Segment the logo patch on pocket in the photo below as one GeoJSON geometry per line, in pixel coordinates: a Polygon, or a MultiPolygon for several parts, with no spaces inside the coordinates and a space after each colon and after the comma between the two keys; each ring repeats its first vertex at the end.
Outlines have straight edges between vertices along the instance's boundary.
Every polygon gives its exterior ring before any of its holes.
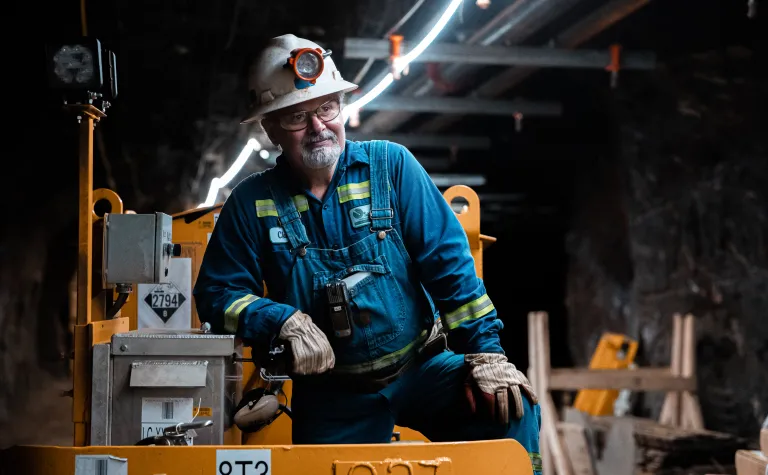
{"type": "Polygon", "coordinates": [[[356,228],[364,226],[370,222],[370,214],[371,206],[372,205],[368,204],[352,208],[349,212],[352,227],[356,228]]]}
{"type": "Polygon", "coordinates": [[[282,227],[274,227],[270,229],[270,241],[273,243],[287,243],[288,241],[287,235],[285,231],[282,227]]]}

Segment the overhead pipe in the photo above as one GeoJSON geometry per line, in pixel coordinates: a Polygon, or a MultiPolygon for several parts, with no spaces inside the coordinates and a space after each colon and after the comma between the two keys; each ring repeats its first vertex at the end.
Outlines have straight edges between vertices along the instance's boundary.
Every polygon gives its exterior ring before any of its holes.
{"type": "MultiPolygon", "coordinates": [[[[557,47],[573,49],[587,41],[599,33],[612,26],[649,3],[651,0],[614,0],[599,8],[558,35],[554,40],[557,47]]],[[[481,98],[488,99],[496,97],[507,91],[540,69],[531,67],[512,67],[505,70],[484,83],[468,94],[468,98],[481,98]]],[[[435,132],[443,129],[461,120],[461,116],[452,115],[435,117],[425,122],[417,129],[421,132],[435,132]]]]}
{"type": "MultiPolygon", "coordinates": [[[[481,65],[539,67],[586,68],[604,69],[611,60],[611,51],[607,49],[575,49],[553,47],[505,46],[484,46],[446,43],[435,43],[413,62],[442,63],[457,63],[481,65]]],[[[380,40],[361,38],[346,38],[344,47],[345,58],[356,59],[388,59],[390,54],[390,43],[385,40],[380,40]]],[[[656,53],[645,51],[623,51],[621,57],[621,69],[654,69],[656,65],[656,53]]],[[[414,44],[403,43],[401,47],[407,49],[414,44]]]]}
{"type": "MultiPolygon", "coordinates": [[[[485,46],[500,43],[503,39],[504,44],[516,44],[527,38],[549,22],[567,11],[581,0],[516,0],[497,15],[469,38],[464,44],[485,46]]],[[[404,123],[415,114],[410,112],[379,112],[366,119],[360,128],[362,132],[385,131],[392,131],[404,123]]],[[[421,77],[404,89],[400,96],[410,97],[419,97],[432,93],[436,95],[441,95],[441,91],[435,88],[432,82],[427,78],[421,77]]],[[[477,69],[476,65],[455,64],[441,70],[440,77],[447,83],[453,82],[477,69]]]]}
{"type": "Polygon", "coordinates": [[[387,111],[403,111],[415,113],[457,114],[461,115],[466,114],[500,116],[513,116],[518,113],[530,116],[558,116],[562,114],[562,108],[560,104],[555,102],[539,102],[520,100],[482,100],[457,97],[427,97],[413,98],[397,96],[393,97],[378,97],[365,106],[370,110],[387,111]]]}

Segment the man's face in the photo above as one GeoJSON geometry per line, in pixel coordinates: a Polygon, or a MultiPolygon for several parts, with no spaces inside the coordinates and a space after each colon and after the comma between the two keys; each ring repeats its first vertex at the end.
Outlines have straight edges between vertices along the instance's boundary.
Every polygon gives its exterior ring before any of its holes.
{"type": "Polygon", "coordinates": [[[271,141],[281,146],[284,153],[293,166],[301,166],[311,169],[323,169],[335,165],[343,150],[345,138],[345,131],[339,101],[335,94],[308,101],[271,113],[264,122],[265,129],[271,141]],[[326,121],[322,119],[328,119],[336,115],[331,119],[326,121]]]}

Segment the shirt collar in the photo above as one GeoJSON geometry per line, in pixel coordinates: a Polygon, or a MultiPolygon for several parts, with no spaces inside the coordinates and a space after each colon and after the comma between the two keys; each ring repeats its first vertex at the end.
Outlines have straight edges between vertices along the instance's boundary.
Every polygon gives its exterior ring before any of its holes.
{"type": "MultiPolygon", "coordinates": [[[[345,147],[337,165],[347,167],[351,166],[357,163],[370,164],[368,155],[358,142],[347,140],[345,140],[345,147]]],[[[290,166],[282,153],[276,159],[276,163],[275,168],[281,172],[279,173],[290,173],[290,166]]]]}

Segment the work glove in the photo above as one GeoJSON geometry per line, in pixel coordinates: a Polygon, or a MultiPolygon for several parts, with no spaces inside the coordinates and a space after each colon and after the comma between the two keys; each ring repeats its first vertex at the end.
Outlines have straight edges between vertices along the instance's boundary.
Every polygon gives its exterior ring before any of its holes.
{"type": "Polygon", "coordinates": [[[284,323],[279,334],[280,338],[289,342],[293,358],[292,372],[301,375],[307,375],[323,373],[333,368],[335,364],[335,356],[326,335],[316,326],[309,315],[297,311],[284,323]]]}
{"type": "Polygon", "coordinates": [[[532,405],[538,404],[538,399],[531,385],[526,376],[507,360],[506,356],[501,354],[482,353],[465,355],[465,363],[470,366],[470,371],[465,384],[466,395],[469,401],[472,412],[476,413],[477,407],[476,399],[478,395],[482,403],[485,404],[492,418],[499,422],[506,424],[510,421],[510,414],[517,419],[522,419],[524,412],[523,394],[527,397],[532,405]]]}

